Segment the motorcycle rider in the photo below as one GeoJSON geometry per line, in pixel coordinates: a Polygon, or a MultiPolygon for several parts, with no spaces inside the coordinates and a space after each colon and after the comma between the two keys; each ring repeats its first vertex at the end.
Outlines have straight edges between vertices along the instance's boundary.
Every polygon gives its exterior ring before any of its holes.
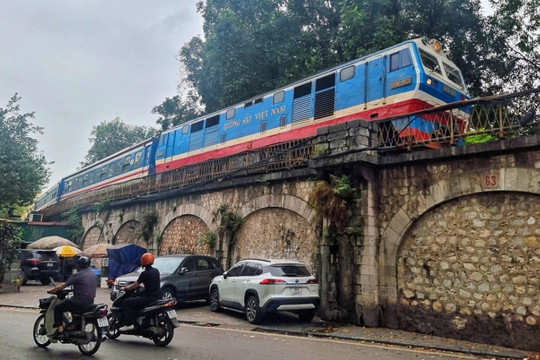
{"type": "Polygon", "coordinates": [[[154,255],[147,252],[141,256],[141,265],[144,269],[135,282],[126,287],[121,287],[119,291],[130,291],[139,288],[142,284],[145,288],[138,294],[124,301],[121,306],[122,310],[124,327],[130,327],[135,321],[138,311],[159,298],[160,284],[160,271],[152,266],[154,262],[154,255]]]}
{"type": "Polygon", "coordinates": [[[95,302],[94,301],[96,294],[96,275],[89,269],[90,261],[88,257],[82,256],[76,260],[75,267],[77,272],[71,275],[66,281],[47,291],[47,293],[53,294],[73,284],[73,296],[70,298],[63,301],[54,307],[54,322],[53,327],[57,327],[56,334],[57,337],[62,337],[64,330],[62,320],[62,314],[65,312],[82,312],[95,302]]]}

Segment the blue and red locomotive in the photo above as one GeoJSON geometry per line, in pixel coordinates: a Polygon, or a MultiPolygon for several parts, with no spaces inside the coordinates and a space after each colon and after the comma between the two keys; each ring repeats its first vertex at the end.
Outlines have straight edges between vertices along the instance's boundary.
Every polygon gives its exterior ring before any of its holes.
{"type": "MultiPolygon", "coordinates": [[[[357,119],[372,121],[407,114],[431,107],[469,99],[469,95],[460,71],[443,50],[440,42],[423,38],[410,40],[380,51],[318,73],[312,76],[230,107],[198,118],[163,132],[159,137],[150,139],[123,150],[64,178],[38,200],[35,207],[36,211],[69,197],[116,183],[167,171],[212,159],[219,158],[270,145],[314,136],[318,128],[357,119]]],[[[447,132],[448,119],[444,116],[426,115],[392,121],[398,136],[413,138],[417,140],[429,140],[434,132],[447,132]]],[[[459,134],[464,132],[469,117],[465,110],[460,115],[453,132],[459,134]]]]}

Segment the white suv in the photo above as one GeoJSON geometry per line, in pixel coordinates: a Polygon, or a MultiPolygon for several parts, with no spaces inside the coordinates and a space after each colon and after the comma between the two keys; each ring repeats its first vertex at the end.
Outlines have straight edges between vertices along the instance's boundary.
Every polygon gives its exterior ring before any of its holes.
{"type": "Polygon", "coordinates": [[[209,288],[210,307],[213,312],[218,312],[223,307],[239,311],[245,312],[247,320],[251,323],[259,323],[269,313],[276,311],[289,311],[297,314],[302,321],[312,321],[320,302],[318,281],[307,269],[303,264],[292,260],[274,260],[246,259],[237,263],[228,271],[213,279],[209,288]]]}

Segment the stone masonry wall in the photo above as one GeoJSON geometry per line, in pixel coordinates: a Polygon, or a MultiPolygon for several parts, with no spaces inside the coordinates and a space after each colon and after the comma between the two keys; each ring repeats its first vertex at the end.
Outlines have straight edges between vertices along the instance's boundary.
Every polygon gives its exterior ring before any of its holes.
{"type": "Polygon", "coordinates": [[[514,154],[493,157],[487,161],[481,158],[471,158],[439,163],[389,168],[381,172],[380,200],[381,206],[380,220],[383,243],[380,251],[385,260],[381,267],[382,281],[388,286],[383,289],[382,308],[395,314],[399,328],[427,333],[526,349],[539,350],[540,318],[540,190],[540,157],[536,152],[518,156],[514,154]],[[393,234],[401,233],[398,239],[393,234]]]}

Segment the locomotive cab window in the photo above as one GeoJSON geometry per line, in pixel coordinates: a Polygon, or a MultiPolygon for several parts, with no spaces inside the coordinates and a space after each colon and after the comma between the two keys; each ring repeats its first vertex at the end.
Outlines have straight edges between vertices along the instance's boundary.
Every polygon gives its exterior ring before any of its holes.
{"type": "Polygon", "coordinates": [[[340,81],[343,82],[352,79],[355,75],[355,66],[353,65],[345,68],[340,71],[340,81]]]}
{"type": "Polygon", "coordinates": [[[202,130],[204,125],[204,121],[200,121],[191,125],[191,133],[197,132],[202,130]]]}
{"type": "Polygon", "coordinates": [[[394,71],[412,65],[412,62],[409,50],[408,49],[404,49],[398,52],[397,52],[390,55],[390,71],[394,71]]]}
{"type": "Polygon", "coordinates": [[[444,62],[443,63],[444,70],[448,78],[448,79],[457,84],[463,88],[464,88],[464,85],[459,72],[460,71],[444,62]]]}
{"type": "Polygon", "coordinates": [[[441,69],[438,62],[437,58],[430,54],[420,49],[420,54],[422,62],[425,68],[431,71],[428,71],[428,74],[434,72],[441,74],[441,69]]]}

